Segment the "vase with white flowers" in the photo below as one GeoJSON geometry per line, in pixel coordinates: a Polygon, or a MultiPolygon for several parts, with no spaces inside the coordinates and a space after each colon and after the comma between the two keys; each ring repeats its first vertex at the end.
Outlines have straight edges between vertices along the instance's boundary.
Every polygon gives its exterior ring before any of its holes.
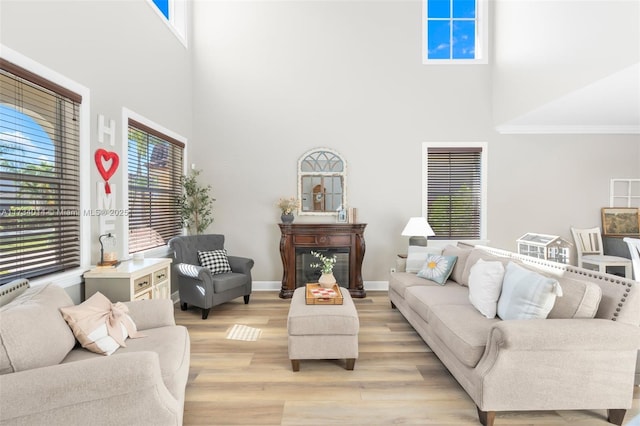
{"type": "Polygon", "coordinates": [[[334,255],[329,257],[319,252],[311,251],[311,255],[319,259],[319,262],[310,264],[310,267],[315,268],[320,268],[321,272],[321,275],[318,281],[322,288],[332,288],[336,282],[335,278],[333,274],[333,269],[338,258],[334,255]]]}
{"type": "Polygon", "coordinates": [[[280,198],[277,205],[281,211],[281,221],[284,223],[292,223],[294,219],[294,215],[295,211],[299,209],[300,204],[297,198],[293,197],[288,198],[280,198]]]}

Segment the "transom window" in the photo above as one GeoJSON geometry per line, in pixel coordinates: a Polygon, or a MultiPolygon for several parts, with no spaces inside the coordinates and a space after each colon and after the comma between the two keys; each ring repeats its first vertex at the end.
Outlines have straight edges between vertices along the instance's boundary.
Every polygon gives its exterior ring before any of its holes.
{"type": "Polygon", "coordinates": [[[176,206],[176,199],[182,194],[181,178],[183,171],[183,156],[184,144],[145,125],[129,118],[127,164],[128,176],[129,232],[129,254],[167,245],[169,239],[182,233],[182,228],[176,206]]]}
{"type": "Polygon", "coordinates": [[[424,167],[423,182],[423,205],[426,211],[422,213],[427,219],[435,234],[431,239],[452,240],[478,240],[485,239],[486,205],[486,145],[482,143],[450,144],[442,143],[424,143],[423,148],[424,167]]]}
{"type": "Polygon", "coordinates": [[[81,96],[45,79],[0,58],[0,285],[17,278],[33,278],[80,267],[80,163],[79,108],[82,101],[81,96]]]}
{"type": "Polygon", "coordinates": [[[486,17],[487,0],[423,0],[424,8],[423,15],[424,37],[424,63],[487,63],[486,50],[488,39],[486,17]]]}
{"type": "Polygon", "coordinates": [[[183,45],[187,46],[186,29],[187,22],[186,17],[186,0],[147,0],[159,14],[182,43],[183,45]]]}

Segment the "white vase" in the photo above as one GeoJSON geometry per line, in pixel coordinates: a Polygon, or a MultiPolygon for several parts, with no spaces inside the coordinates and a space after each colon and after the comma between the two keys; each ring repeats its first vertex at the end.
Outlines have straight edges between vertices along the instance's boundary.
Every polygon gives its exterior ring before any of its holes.
{"type": "Polygon", "coordinates": [[[336,285],[336,281],[334,276],[333,273],[322,273],[318,281],[321,287],[326,288],[332,288],[335,283],[336,285]]]}

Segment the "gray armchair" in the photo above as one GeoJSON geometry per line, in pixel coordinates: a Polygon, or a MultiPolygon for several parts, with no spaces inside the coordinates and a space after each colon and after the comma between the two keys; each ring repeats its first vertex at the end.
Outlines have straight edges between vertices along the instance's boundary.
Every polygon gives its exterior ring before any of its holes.
{"type": "Polygon", "coordinates": [[[207,318],[211,307],[224,303],[238,297],[243,296],[245,304],[248,304],[252,288],[251,268],[255,265],[253,260],[245,257],[231,256],[227,258],[232,271],[227,273],[212,274],[211,270],[199,265],[198,251],[224,250],[224,235],[218,234],[205,235],[181,236],[172,238],[169,242],[169,246],[174,252],[175,261],[173,265],[174,276],[178,284],[181,310],[186,310],[190,304],[202,309],[202,320],[207,318]]]}

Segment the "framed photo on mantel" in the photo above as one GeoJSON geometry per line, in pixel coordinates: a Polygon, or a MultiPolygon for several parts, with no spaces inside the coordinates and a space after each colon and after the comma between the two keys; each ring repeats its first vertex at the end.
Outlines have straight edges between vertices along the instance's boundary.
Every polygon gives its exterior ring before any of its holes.
{"type": "Polygon", "coordinates": [[[613,236],[622,237],[626,236],[635,237],[640,236],[640,209],[638,208],[606,207],[601,209],[602,213],[602,231],[604,236],[613,236]]]}

